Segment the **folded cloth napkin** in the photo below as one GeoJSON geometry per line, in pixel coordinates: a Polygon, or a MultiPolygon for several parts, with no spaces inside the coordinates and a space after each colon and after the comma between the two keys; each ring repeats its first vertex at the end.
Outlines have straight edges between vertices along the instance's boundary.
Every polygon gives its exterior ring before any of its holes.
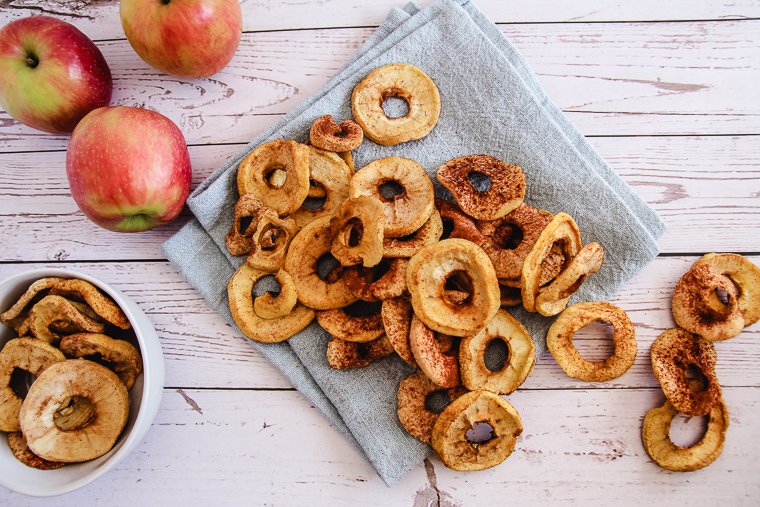
{"type": "MultiPolygon", "coordinates": [[[[326,86],[253,142],[201,184],[187,201],[195,218],[164,244],[164,253],[188,282],[234,326],[227,304],[226,282],[244,259],[230,256],[225,248],[225,235],[231,224],[236,197],[236,166],[257,144],[274,139],[306,140],[312,120],[328,113],[339,119],[351,117],[350,94],[357,83],[373,69],[388,63],[410,63],[423,69],[439,87],[442,106],[439,122],[426,138],[389,148],[367,141],[353,154],[357,169],[378,158],[394,155],[416,159],[432,177],[437,167],[448,159],[470,154],[486,153],[523,168],[527,182],[526,202],[553,212],[565,211],[576,219],[585,242],[597,241],[605,247],[606,257],[604,267],[584,284],[573,301],[605,300],[657,255],[656,239],[665,231],[663,221],[604,161],[545,95],[526,63],[502,33],[469,1],[440,0],[423,10],[413,4],[394,10],[347,65],[326,86]]],[[[315,322],[287,342],[278,344],[253,344],[363,452],[389,486],[428,455],[430,448],[406,434],[396,416],[396,389],[399,381],[412,370],[396,356],[357,370],[334,371],[326,363],[325,352],[328,336],[315,322]]],[[[538,354],[545,350],[545,334],[552,320],[519,310],[512,311],[533,335],[538,354]]],[[[451,198],[447,191],[436,183],[436,195],[451,198]]]]}

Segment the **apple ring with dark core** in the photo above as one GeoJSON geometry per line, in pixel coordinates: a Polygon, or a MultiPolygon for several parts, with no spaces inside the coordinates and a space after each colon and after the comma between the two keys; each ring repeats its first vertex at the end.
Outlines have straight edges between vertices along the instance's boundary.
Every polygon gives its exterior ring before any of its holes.
{"type": "Polygon", "coordinates": [[[737,303],[745,321],[745,327],[749,326],[760,320],[760,268],[743,256],[736,254],[723,254],[709,253],[696,262],[695,266],[706,264],[712,267],[714,271],[727,277],[738,287],[737,303]]]}

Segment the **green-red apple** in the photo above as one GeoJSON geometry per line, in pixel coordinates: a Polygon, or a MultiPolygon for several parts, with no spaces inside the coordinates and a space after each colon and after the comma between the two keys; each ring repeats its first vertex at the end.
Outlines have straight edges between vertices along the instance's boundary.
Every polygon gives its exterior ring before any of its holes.
{"type": "Polygon", "coordinates": [[[242,29],[242,13],[238,0],[120,0],[120,16],[126,37],[139,56],[150,65],[161,71],[174,76],[195,78],[208,77],[218,72],[228,64],[237,49],[242,29]]]}
{"type": "Polygon", "coordinates": [[[77,204],[87,217],[97,224],[107,229],[120,232],[134,232],[143,231],[170,222],[180,213],[188,195],[191,178],[191,166],[186,142],[179,128],[165,116],[142,108],[119,106],[96,109],[83,118],[73,132],[67,151],[66,168],[72,195],[77,204]]]}
{"type": "Polygon", "coordinates": [[[67,133],[72,131],[79,121],[92,110],[109,104],[112,92],[112,79],[110,70],[101,52],[88,37],[71,24],[48,16],[35,16],[16,20],[0,29],[0,104],[12,117],[33,128],[52,133],[67,133]]]}

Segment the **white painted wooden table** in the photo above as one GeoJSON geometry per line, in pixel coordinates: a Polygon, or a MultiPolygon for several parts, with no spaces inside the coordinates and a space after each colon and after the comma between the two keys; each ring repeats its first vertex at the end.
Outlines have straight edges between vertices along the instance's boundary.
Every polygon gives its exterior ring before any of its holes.
{"type": "MultiPolygon", "coordinates": [[[[433,457],[412,471],[395,488],[387,489],[370,466],[283,377],[227,326],[163,259],[158,246],[188,219],[159,230],[136,235],[110,234],[87,221],[71,199],[65,175],[66,138],[32,131],[0,111],[0,278],[38,266],[62,265],[104,278],[134,298],[156,324],[164,348],[167,372],[162,408],[145,441],[118,468],[82,490],[51,500],[34,500],[0,488],[0,505],[157,505],[284,504],[448,505],[547,504],[576,499],[592,505],[676,503],[687,505],[760,505],[760,324],[718,345],[718,372],[732,421],[723,455],[707,469],[687,474],[668,473],[650,462],[640,443],[640,425],[645,412],[663,399],[649,365],[649,345],[658,334],[673,325],[669,300],[675,282],[704,251],[742,252],[760,264],[760,2],[756,0],[642,0],[635,2],[520,0],[482,0],[478,3],[522,51],[551,97],[579,127],[612,166],[661,213],[670,228],[659,242],[663,253],[611,300],[628,311],[636,324],[639,352],[635,364],[625,376],[604,385],[569,380],[547,353],[521,390],[509,398],[522,414],[525,430],[513,455],[504,464],[482,473],[454,473],[433,457]]],[[[245,35],[229,68],[209,80],[187,81],[161,75],[140,60],[123,37],[116,1],[1,0],[0,24],[31,14],[50,13],[75,24],[98,43],[113,70],[115,104],[147,106],[175,120],[189,141],[196,185],[251,138],[320,87],[366,39],[389,9],[404,0],[243,1],[245,35]]],[[[590,359],[610,353],[610,344],[586,332],[578,347],[590,359]]],[[[673,433],[682,444],[696,438],[703,420],[676,421],[673,433]]]]}

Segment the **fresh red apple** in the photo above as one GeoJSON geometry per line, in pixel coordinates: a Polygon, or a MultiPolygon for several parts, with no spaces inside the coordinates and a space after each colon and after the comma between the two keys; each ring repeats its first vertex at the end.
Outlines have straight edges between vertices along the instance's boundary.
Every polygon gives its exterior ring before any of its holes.
{"type": "Polygon", "coordinates": [[[174,76],[195,78],[208,77],[222,70],[232,58],[238,46],[242,29],[242,13],[238,0],[120,0],[120,16],[126,37],[139,56],[150,65],[161,71],[174,76]]]}
{"type": "Polygon", "coordinates": [[[118,106],[95,109],[83,118],[74,130],[67,150],[66,169],[72,195],[78,206],[90,220],[107,229],[120,232],[135,232],[147,230],[171,221],[180,213],[188,195],[191,178],[191,166],[186,142],[179,128],[165,116],[142,108],[118,106]]]}
{"type": "Polygon", "coordinates": [[[112,79],[110,70],[101,52],[88,37],[71,24],[48,16],[35,16],[16,20],[0,29],[0,104],[12,117],[33,128],[52,133],[70,133],[80,120],[92,110],[109,104],[112,92],[112,79]]]}

